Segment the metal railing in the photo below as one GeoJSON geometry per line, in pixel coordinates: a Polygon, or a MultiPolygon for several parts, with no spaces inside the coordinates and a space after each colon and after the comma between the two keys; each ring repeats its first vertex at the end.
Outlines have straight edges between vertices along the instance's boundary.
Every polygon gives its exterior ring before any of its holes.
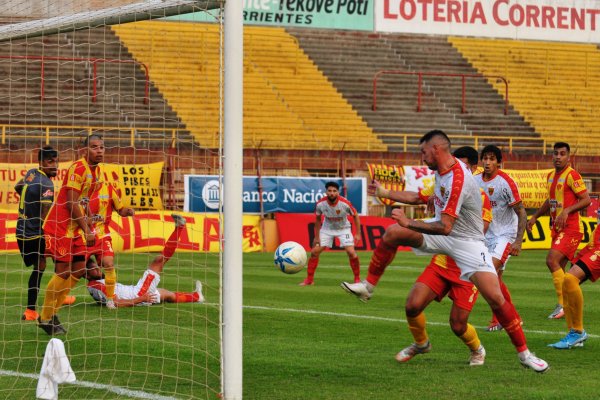
{"type": "Polygon", "coordinates": [[[377,90],[379,78],[383,75],[416,75],[418,79],[417,106],[417,112],[421,112],[423,78],[424,76],[445,77],[457,77],[461,78],[462,88],[462,96],[461,113],[466,113],[466,78],[491,78],[501,80],[505,86],[505,98],[504,115],[508,115],[509,95],[508,82],[503,76],[492,76],[477,74],[463,74],[436,72],[426,72],[418,71],[414,72],[397,70],[382,70],[375,73],[373,80],[373,92],[372,107],[373,111],[377,111],[377,90]]]}
{"type": "Polygon", "coordinates": [[[27,55],[23,56],[13,55],[1,55],[0,59],[21,60],[31,60],[41,62],[41,67],[40,76],[41,80],[40,87],[40,100],[43,101],[45,93],[45,66],[47,61],[61,61],[84,62],[92,64],[92,102],[96,102],[97,96],[97,83],[98,79],[97,68],[98,63],[112,63],[133,64],[137,64],[143,67],[145,76],[144,100],[144,104],[148,104],[149,98],[149,71],[147,66],[143,63],[133,60],[122,60],[116,59],[94,58],[64,57],[27,55]]]}
{"type": "Polygon", "coordinates": [[[180,144],[182,140],[178,133],[186,129],[174,128],[130,127],[106,126],[88,126],[66,125],[30,125],[8,124],[0,124],[0,144],[5,145],[7,140],[16,139],[39,140],[48,145],[52,139],[59,137],[64,140],[68,140],[79,141],[83,135],[71,133],[74,132],[83,132],[87,135],[94,133],[103,133],[105,140],[115,140],[128,142],[130,147],[135,147],[136,141],[157,142],[168,142],[171,148],[176,142],[180,144]],[[138,132],[164,132],[164,137],[140,137],[138,132]],[[109,132],[124,132],[123,138],[120,134],[115,137],[109,132]],[[21,130],[26,131],[21,134],[17,133],[11,133],[12,130],[21,130]],[[68,133],[59,135],[60,130],[68,133]],[[41,132],[37,135],[35,131],[41,132]]]}
{"type": "MultiPolygon", "coordinates": [[[[503,136],[479,135],[462,135],[450,134],[453,144],[459,143],[466,145],[470,145],[478,150],[483,146],[480,142],[491,142],[500,148],[512,154],[514,151],[529,152],[539,152],[542,154],[547,154],[549,148],[553,143],[548,143],[547,139],[532,137],[503,136]]],[[[399,146],[402,152],[416,152],[420,151],[418,143],[423,134],[385,133],[375,134],[384,140],[388,147],[399,146]]]]}

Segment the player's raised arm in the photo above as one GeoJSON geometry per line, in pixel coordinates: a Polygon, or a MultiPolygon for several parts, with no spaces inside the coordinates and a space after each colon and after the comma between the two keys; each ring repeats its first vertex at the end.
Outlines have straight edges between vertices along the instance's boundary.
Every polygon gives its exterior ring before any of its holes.
{"type": "Polygon", "coordinates": [[[416,205],[424,203],[417,192],[407,191],[396,191],[384,188],[378,180],[374,180],[367,186],[368,194],[376,197],[389,199],[400,203],[416,205]]]}

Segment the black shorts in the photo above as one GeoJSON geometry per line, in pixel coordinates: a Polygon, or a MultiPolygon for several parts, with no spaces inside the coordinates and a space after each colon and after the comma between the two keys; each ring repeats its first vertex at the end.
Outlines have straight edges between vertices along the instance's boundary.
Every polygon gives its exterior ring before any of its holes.
{"type": "Polygon", "coordinates": [[[45,257],[45,241],[43,235],[42,237],[30,239],[26,239],[17,237],[17,241],[20,252],[24,262],[27,267],[35,266],[39,266],[39,260],[45,257]]]}

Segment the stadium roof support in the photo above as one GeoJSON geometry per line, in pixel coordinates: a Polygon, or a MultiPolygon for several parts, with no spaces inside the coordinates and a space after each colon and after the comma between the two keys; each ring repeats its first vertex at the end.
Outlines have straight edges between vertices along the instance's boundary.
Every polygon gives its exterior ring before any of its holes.
{"type": "Polygon", "coordinates": [[[91,28],[103,25],[110,25],[165,17],[220,8],[224,0],[148,0],[138,3],[67,15],[0,26],[0,41],[12,40],[21,38],[55,34],[59,33],[91,28]]]}

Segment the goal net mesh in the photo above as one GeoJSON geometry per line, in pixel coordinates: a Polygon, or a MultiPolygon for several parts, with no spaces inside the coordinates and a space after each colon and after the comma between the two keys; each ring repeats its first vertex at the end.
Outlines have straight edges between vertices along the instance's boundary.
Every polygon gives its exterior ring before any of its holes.
{"type": "MultiPolygon", "coordinates": [[[[221,391],[221,214],[217,206],[212,213],[194,213],[184,207],[191,199],[202,194],[185,191],[185,175],[208,175],[218,182],[222,176],[222,24],[219,17],[224,1],[157,0],[7,1],[0,14],[0,237],[0,350],[0,398],[33,399],[50,337],[33,321],[21,320],[28,302],[27,292],[32,268],[24,265],[15,237],[20,198],[13,187],[29,170],[38,166],[38,149],[51,145],[59,154],[58,175],[52,180],[57,194],[70,165],[81,156],[82,141],[93,132],[102,135],[106,149],[102,169],[104,179],[119,190],[123,204],[136,210],[134,217],[122,217],[113,212],[110,226],[118,282],[123,285],[135,285],[153,260],[162,251],[175,226],[172,213],[183,215],[187,223],[179,237],[177,250],[160,275],[159,287],[169,292],[160,304],[108,309],[93,301],[84,278],[70,291],[76,302],[61,307],[58,316],[68,333],[56,337],[62,340],[77,381],[59,386],[61,399],[168,398],[216,398],[221,391]],[[205,303],[193,302],[197,280],[202,283],[205,303]]],[[[48,257],[37,300],[37,312],[41,311],[48,283],[54,272],[54,263],[48,257]]]]}

